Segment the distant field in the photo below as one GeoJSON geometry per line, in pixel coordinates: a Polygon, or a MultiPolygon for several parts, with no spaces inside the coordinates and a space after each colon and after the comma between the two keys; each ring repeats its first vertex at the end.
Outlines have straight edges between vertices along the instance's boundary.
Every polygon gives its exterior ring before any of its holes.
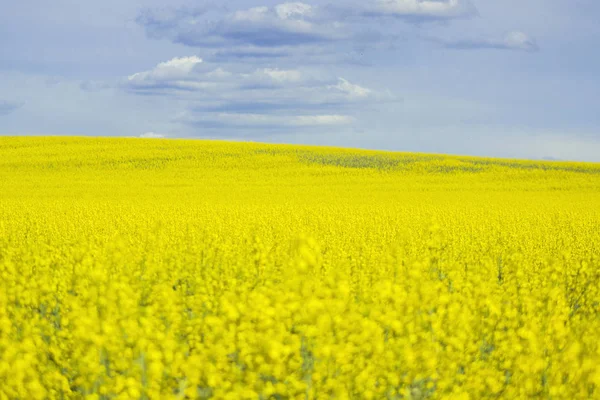
{"type": "Polygon", "coordinates": [[[0,399],[426,399],[535,398],[576,399],[600,398],[600,164],[529,161],[212,141],[78,138],[0,138],[0,399]]]}

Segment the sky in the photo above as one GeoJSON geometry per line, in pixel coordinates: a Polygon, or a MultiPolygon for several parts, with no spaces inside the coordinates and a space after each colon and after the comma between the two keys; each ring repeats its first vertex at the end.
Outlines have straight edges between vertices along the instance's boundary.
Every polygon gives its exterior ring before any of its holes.
{"type": "Polygon", "coordinates": [[[0,1],[0,135],[65,135],[225,139],[280,143],[296,143],[404,151],[519,158],[600,161],[600,2],[595,0],[387,0],[285,2],[265,0],[211,1],[106,0],[100,1],[52,0],[0,1]]]}

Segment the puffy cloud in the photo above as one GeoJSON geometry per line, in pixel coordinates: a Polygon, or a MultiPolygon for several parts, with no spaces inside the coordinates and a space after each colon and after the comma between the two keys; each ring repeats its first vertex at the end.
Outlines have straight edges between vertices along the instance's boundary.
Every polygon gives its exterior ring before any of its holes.
{"type": "Polygon", "coordinates": [[[185,105],[185,110],[175,119],[179,122],[205,128],[244,127],[283,129],[344,125],[351,124],[354,120],[352,114],[358,106],[394,100],[392,95],[367,88],[340,77],[326,76],[317,70],[303,69],[257,68],[250,66],[238,66],[234,69],[202,61],[196,57],[183,57],[161,63],[151,70],[134,73],[121,82],[121,88],[131,93],[142,95],[157,95],[173,97],[185,105]]]}
{"type": "Polygon", "coordinates": [[[8,115],[9,114],[17,110],[23,106],[23,103],[21,103],[10,101],[6,101],[0,100],[0,116],[8,115]]]}
{"type": "Polygon", "coordinates": [[[441,43],[444,46],[449,48],[464,49],[489,49],[512,50],[531,52],[535,52],[539,50],[536,40],[521,31],[513,31],[506,34],[502,40],[482,38],[480,39],[458,40],[447,40],[435,39],[434,41],[441,43]]]}
{"type": "Polygon", "coordinates": [[[174,58],[166,62],[159,63],[155,68],[149,71],[134,73],[128,77],[129,81],[137,82],[150,81],[166,81],[180,78],[184,78],[193,70],[195,66],[203,62],[202,59],[195,56],[189,57],[174,58]]]}
{"type": "Polygon", "coordinates": [[[206,74],[208,79],[200,80],[197,75],[193,73],[195,69],[203,63],[203,60],[195,56],[175,58],[168,61],[160,63],[157,66],[150,70],[135,73],[127,77],[127,81],[122,84],[125,89],[142,94],[149,94],[172,93],[175,91],[190,91],[205,90],[215,86],[215,82],[224,77],[225,72],[221,70],[217,69],[206,74]]]}

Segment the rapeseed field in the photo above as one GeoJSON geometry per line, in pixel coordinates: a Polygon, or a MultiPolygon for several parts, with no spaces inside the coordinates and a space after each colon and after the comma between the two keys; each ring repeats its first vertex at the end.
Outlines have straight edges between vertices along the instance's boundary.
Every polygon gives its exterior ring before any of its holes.
{"type": "Polygon", "coordinates": [[[600,164],[526,161],[215,141],[78,138],[0,138],[0,399],[529,399],[534,398],[577,399],[600,398],[600,164]]]}

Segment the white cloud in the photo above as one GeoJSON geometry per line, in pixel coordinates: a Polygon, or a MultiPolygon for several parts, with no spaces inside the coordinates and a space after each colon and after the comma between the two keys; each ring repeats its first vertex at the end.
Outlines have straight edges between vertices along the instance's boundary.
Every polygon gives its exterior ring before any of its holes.
{"type": "Polygon", "coordinates": [[[375,0],[373,10],[380,13],[394,16],[403,17],[443,18],[453,18],[469,16],[477,12],[471,1],[465,0],[375,0]]]}
{"type": "Polygon", "coordinates": [[[153,132],[146,132],[138,136],[141,138],[165,138],[166,136],[166,135],[153,132]]]}
{"type": "Polygon", "coordinates": [[[195,56],[188,57],[174,58],[168,61],[159,63],[154,69],[147,71],[135,73],[128,77],[129,81],[162,80],[173,80],[171,79],[186,77],[193,70],[196,65],[201,64],[203,60],[195,56]]]}
{"type": "Polygon", "coordinates": [[[294,3],[286,3],[280,4],[275,6],[275,11],[277,15],[280,19],[288,19],[299,18],[312,15],[313,10],[313,6],[303,3],[296,2],[294,3]]]}
{"type": "Polygon", "coordinates": [[[236,11],[231,17],[225,17],[219,29],[214,32],[229,40],[250,43],[255,42],[262,45],[271,46],[280,46],[291,42],[295,44],[309,42],[332,39],[342,34],[342,32],[335,32],[335,28],[331,24],[318,21],[313,18],[316,13],[316,8],[304,3],[284,3],[271,7],[258,7],[236,11]]]}
{"type": "Polygon", "coordinates": [[[202,59],[196,56],[192,56],[189,57],[174,58],[166,62],[159,63],[156,69],[159,70],[175,70],[187,72],[190,72],[196,64],[202,63],[202,59]]]}
{"type": "Polygon", "coordinates": [[[351,114],[360,109],[359,105],[372,104],[393,100],[393,96],[375,91],[340,77],[327,76],[318,70],[304,69],[256,68],[250,66],[243,67],[239,65],[233,70],[221,65],[203,62],[201,67],[180,69],[177,74],[156,73],[170,67],[191,64],[173,60],[160,64],[152,70],[134,74],[122,82],[122,89],[131,93],[144,95],[167,96],[183,106],[185,111],[176,120],[185,124],[218,129],[235,127],[294,128],[347,125],[353,123],[355,119],[351,114]]]}
{"type": "Polygon", "coordinates": [[[343,78],[338,78],[338,82],[336,85],[332,85],[328,86],[328,88],[336,90],[346,94],[353,98],[361,98],[369,96],[372,92],[370,89],[362,87],[358,85],[350,83],[350,82],[343,78]]]}
{"type": "MultiPolygon", "coordinates": [[[[367,58],[363,57],[365,49],[371,53],[390,46],[398,40],[402,27],[396,26],[391,30],[389,24],[381,24],[382,16],[415,23],[465,18],[477,15],[477,10],[471,0],[365,0],[354,4],[344,2],[322,6],[313,5],[302,2],[288,2],[272,5],[226,11],[213,12],[206,9],[182,9],[171,12],[147,10],[137,18],[137,22],[144,26],[148,35],[155,38],[167,38],[176,43],[204,49],[204,55],[209,60],[239,63],[240,61],[273,65],[272,60],[282,59],[289,65],[313,63],[364,63],[367,58]]],[[[526,46],[527,43],[516,44],[519,38],[515,36],[507,39],[503,46],[526,46]]],[[[408,33],[415,38],[421,37],[413,33],[408,33]]]]}
{"type": "Polygon", "coordinates": [[[122,82],[122,89],[139,94],[163,95],[174,96],[198,102],[223,103],[233,103],[243,100],[262,104],[271,103],[279,106],[292,104],[301,108],[306,105],[355,103],[357,101],[375,101],[390,100],[391,96],[382,94],[344,79],[325,76],[317,70],[303,69],[255,68],[248,66],[244,68],[238,66],[234,72],[223,66],[204,62],[201,68],[178,68],[178,73],[164,72],[169,67],[182,64],[179,58],[160,64],[152,70],[135,73],[122,82]]]}
{"type": "MultiPolygon", "coordinates": [[[[365,0],[354,4],[343,2],[332,5],[318,6],[300,2],[285,2],[279,4],[227,11],[223,8],[213,12],[206,9],[182,9],[171,12],[146,10],[137,20],[152,37],[167,38],[174,42],[189,46],[202,48],[206,60],[235,64],[242,62],[273,66],[275,60],[282,60],[281,66],[333,63],[368,63],[369,57],[364,57],[364,51],[374,54],[382,49],[392,48],[403,35],[410,40],[429,40],[439,43],[448,48],[465,49],[503,49],[533,52],[538,49],[535,40],[523,32],[513,31],[502,37],[466,39],[428,38],[427,34],[415,32],[412,25],[391,25],[391,21],[400,20],[412,23],[423,23],[472,17],[479,13],[471,0],[365,0]]],[[[200,60],[196,56],[193,61],[189,58],[157,66],[155,70],[133,75],[129,78],[143,80],[149,75],[175,75],[191,71],[200,60]]],[[[186,83],[178,83],[182,90],[190,90],[186,83]]]]}

